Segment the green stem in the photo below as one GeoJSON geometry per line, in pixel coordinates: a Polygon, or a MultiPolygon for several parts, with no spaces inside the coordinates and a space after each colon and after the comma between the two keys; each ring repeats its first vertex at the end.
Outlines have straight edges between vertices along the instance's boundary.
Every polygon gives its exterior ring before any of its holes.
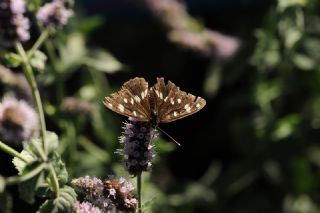
{"type": "Polygon", "coordinates": [[[9,177],[6,179],[6,183],[9,185],[18,183],[26,181],[34,177],[40,173],[47,165],[46,163],[42,163],[32,170],[26,174],[21,176],[15,176],[9,177]]]}
{"type": "Polygon", "coordinates": [[[35,43],[30,50],[29,50],[27,54],[28,58],[30,58],[34,55],[35,51],[39,49],[40,47],[44,42],[47,38],[49,34],[48,31],[49,30],[44,30],[39,37],[35,43]]]}
{"type": "Polygon", "coordinates": [[[142,172],[141,172],[137,174],[137,183],[138,199],[138,212],[141,213],[142,213],[142,207],[141,202],[142,204],[141,188],[142,188],[141,183],[142,172]]]}
{"type": "Polygon", "coordinates": [[[60,188],[58,180],[58,178],[54,169],[52,165],[50,165],[50,178],[52,182],[53,191],[55,192],[56,197],[59,197],[60,192],[60,188]]]}
{"type": "Polygon", "coordinates": [[[25,162],[26,163],[28,163],[28,159],[26,158],[18,152],[12,148],[0,141],[0,149],[10,155],[14,157],[16,157],[25,162]]]}
{"type": "Polygon", "coordinates": [[[46,127],[44,115],[43,108],[40,95],[35,78],[33,72],[33,71],[26,53],[21,43],[17,42],[16,45],[16,49],[19,55],[21,56],[23,64],[23,70],[28,81],[32,89],[32,93],[40,120],[40,124],[41,130],[40,132],[42,141],[43,150],[45,155],[43,156],[42,156],[44,161],[48,158],[46,156],[47,152],[45,138],[46,127]]]}

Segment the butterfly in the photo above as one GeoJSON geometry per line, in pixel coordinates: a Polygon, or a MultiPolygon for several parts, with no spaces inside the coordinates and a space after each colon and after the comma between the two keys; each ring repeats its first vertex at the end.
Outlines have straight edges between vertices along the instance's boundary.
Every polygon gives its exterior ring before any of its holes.
{"type": "Polygon", "coordinates": [[[174,121],[196,113],[206,105],[206,101],[202,98],[180,90],[175,84],[170,81],[166,84],[163,78],[157,78],[157,83],[153,86],[149,88],[148,83],[144,78],[136,77],[124,83],[120,90],[112,94],[104,99],[104,105],[111,110],[122,115],[136,119],[137,121],[150,122],[155,127],[157,127],[159,123],[166,123],[174,121]]]}

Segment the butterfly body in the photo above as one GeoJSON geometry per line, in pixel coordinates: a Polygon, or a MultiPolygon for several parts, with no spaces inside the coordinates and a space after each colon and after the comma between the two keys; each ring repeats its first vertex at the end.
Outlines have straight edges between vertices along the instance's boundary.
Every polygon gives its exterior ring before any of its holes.
{"type": "Polygon", "coordinates": [[[166,123],[174,121],[195,113],[202,109],[205,106],[206,102],[203,98],[192,95],[180,90],[177,86],[170,81],[166,85],[163,78],[157,78],[157,82],[153,87],[149,88],[147,83],[144,78],[140,78],[136,77],[124,83],[124,84],[119,91],[112,94],[108,97],[105,96],[104,105],[111,110],[128,117],[132,117],[139,121],[150,122],[153,126],[157,126],[160,123],[166,123]]]}

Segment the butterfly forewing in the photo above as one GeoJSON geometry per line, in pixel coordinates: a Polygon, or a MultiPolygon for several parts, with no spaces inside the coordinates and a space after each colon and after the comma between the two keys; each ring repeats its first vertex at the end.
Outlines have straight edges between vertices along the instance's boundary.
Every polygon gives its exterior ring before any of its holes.
{"type": "Polygon", "coordinates": [[[163,78],[157,78],[157,83],[153,87],[151,93],[150,91],[150,95],[155,101],[155,110],[157,113],[159,123],[165,123],[174,121],[185,117],[195,113],[202,109],[206,103],[204,99],[200,97],[197,97],[191,94],[187,94],[186,92],[182,91],[170,81],[166,85],[163,78]]]}
{"type": "Polygon", "coordinates": [[[108,97],[105,97],[104,104],[106,107],[118,113],[126,116],[135,118],[140,121],[146,121],[146,122],[150,121],[150,113],[149,94],[148,83],[142,78],[135,78],[128,81],[121,87],[120,91],[112,94],[108,97]]]}

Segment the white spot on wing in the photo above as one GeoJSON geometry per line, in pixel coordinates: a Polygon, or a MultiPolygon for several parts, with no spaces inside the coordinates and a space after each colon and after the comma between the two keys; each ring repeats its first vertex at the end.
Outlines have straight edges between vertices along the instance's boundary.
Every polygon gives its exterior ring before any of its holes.
{"type": "Polygon", "coordinates": [[[130,102],[133,106],[134,102],[134,99],[132,98],[131,97],[130,102]]]}
{"type": "Polygon", "coordinates": [[[175,110],[173,114],[175,118],[177,116],[177,112],[175,110]]]}
{"type": "Polygon", "coordinates": [[[128,102],[127,98],[125,98],[123,99],[125,103],[129,103],[128,102]]]}
{"type": "Polygon", "coordinates": [[[110,103],[108,103],[109,108],[113,108],[113,105],[110,103]]]}
{"type": "Polygon", "coordinates": [[[163,99],[163,93],[161,91],[159,94],[160,99],[163,99]]]}
{"type": "Polygon", "coordinates": [[[177,101],[180,105],[181,102],[181,99],[179,98],[178,97],[177,101]]]}
{"type": "Polygon", "coordinates": [[[141,96],[142,100],[143,100],[145,96],[144,97],[144,92],[141,92],[141,96]]]}
{"type": "Polygon", "coordinates": [[[190,113],[191,111],[191,106],[190,108],[189,104],[186,104],[184,107],[187,112],[190,113]]]}
{"type": "Polygon", "coordinates": [[[133,111],[134,116],[138,116],[137,115],[136,111],[133,111]]]}
{"type": "Polygon", "coordinates": [[[201,105],[199,103],[195,105],[197,106],[195,107],[200,108],[201,105]]]}
{"type": "Polygon", "coordinates": [[[120,111],[120,112],[124,112],[124,107],[121,103],[120,105],[119,103],[118,108],[120,111]]]}
{"type": "Polygon", "coordinates": [[[166,102],[168,98],[168,96],[164,98],[164,102],[166,102]]]}
{"type": "Polygon", "coordinates": [[[173,106],[174,105],[174,101],[173,98],[170,98],[170,102],[173,106]]]}
{"type": "Polygon", "coordinates": [[[159,91],[157,90],[155,90],[156,95],[159,97],[160,95],[159,96],[159,91]]]}
{"type": "Polygon", "coordinates": [[[140,103],[141,99],[136,95],[137,96],[134,96],[135,101],[139,103],[140,103]]]}

